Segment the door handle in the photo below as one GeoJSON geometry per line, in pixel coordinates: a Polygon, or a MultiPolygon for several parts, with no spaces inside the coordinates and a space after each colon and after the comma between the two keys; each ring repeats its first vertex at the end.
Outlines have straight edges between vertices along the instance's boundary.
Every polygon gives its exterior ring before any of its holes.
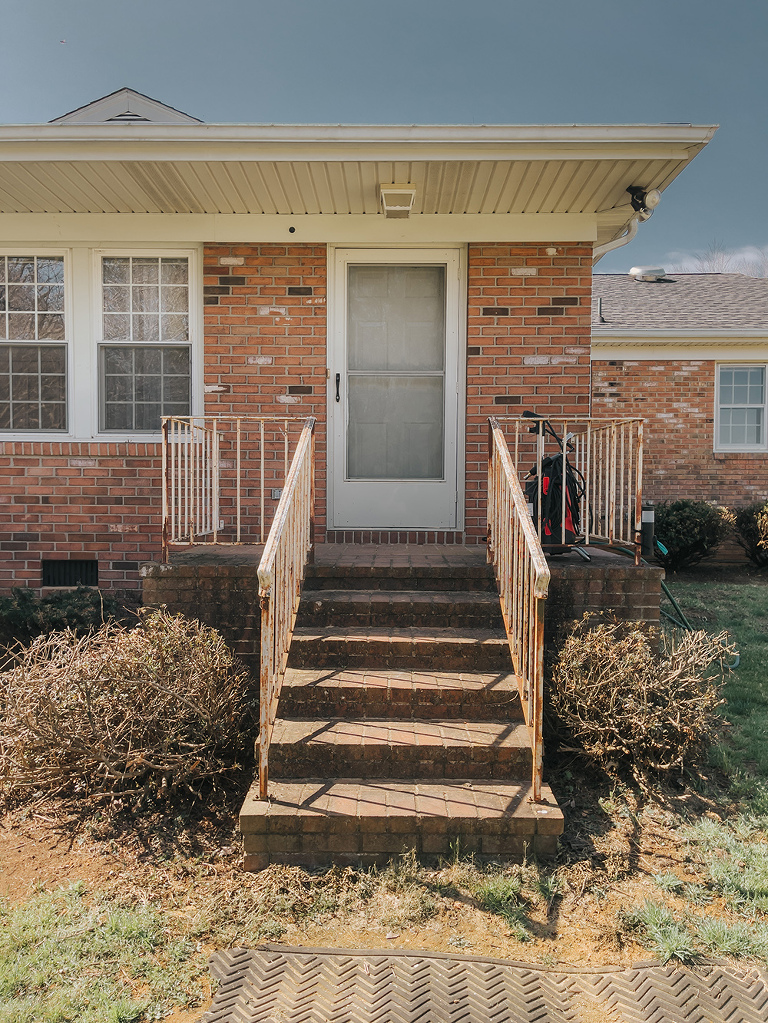
{"type": "Polygon", "coordinates": [[[341,376],[340,373],[335,373],[335,389],[336,387],[335,396],[336,403],[340,402],[340,395],[339,391],[340,385],[340,380],[341,376]]]}

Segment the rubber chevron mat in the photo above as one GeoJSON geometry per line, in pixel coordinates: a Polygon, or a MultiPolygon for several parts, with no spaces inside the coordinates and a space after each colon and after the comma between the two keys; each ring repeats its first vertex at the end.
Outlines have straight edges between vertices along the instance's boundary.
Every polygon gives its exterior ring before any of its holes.
{"type": "Polygon", "coordinates": [[[269,945],[256,950],[234,949],[215,954],[210,961],[211,975],[219,982],[216,997],[201,1023],[717,1023],[768,1023],[768,975],[756,969],[707,965],[695,969],[645,964],[623,969],[589,970],[551,969],[505,960],[419,952],[292,948],[269,945]]]}

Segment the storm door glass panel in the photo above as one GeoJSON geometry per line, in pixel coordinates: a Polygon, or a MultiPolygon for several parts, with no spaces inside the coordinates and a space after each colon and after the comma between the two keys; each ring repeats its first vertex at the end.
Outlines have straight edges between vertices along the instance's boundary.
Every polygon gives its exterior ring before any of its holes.
{"type": "Polygon", "coordinates": [[[368,265],[349,267],[347,336],[348,376],[347,479],[441,479],[444,473],[445,345],[445,266],[368,265]]]}

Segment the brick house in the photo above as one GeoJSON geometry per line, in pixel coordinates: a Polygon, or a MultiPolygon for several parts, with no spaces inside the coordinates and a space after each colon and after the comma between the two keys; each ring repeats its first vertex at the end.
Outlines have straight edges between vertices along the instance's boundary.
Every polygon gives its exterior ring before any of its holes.
{"type": "Polygon", "coordinates": [[[592,378],[592,409],[595,416],[637,415],[645,419],[646,447],[644,470],[644,496],[653,501],[691,498],[738,506],[765,499],[768,492],[768,281],[733,273],[669,273],[662,271],[634,275],[596,274],[593,279],[592,378]]]}
{"type": "MultiPolygon", "coordinates": [[[[273,126],[206,124],[129,90],[122,90],[45,125],[0,127],[0,531],[0,589],[57,583],[62,563],[76,561],[82,578],[108,589],[138,588],[140,563],[158,558],[161,541],[161,415],[317,417],[316,536],[326,540],[478,544],[485,540],[486,417],[530,409],[555,415],[589,414],[592,261],[636,225],[638,192],[665,188],[709,141],[715,129],[705,126],[273,126]]],[[[616,384],[597,385],[614,361],[598,328],[599,360],[593,361],[595,414],[611,414],[616,384]]],[[[644,356],[622,366],[622,388],[640,386],[644,356]]],[[[734,465],[733,455],[709,454],[711,466],[734,465]]]]}

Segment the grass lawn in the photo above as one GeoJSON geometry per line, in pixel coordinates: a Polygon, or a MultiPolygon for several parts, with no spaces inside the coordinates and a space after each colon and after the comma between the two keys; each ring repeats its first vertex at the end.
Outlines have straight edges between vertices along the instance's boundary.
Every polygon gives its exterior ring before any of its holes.
{"type": "Polygon", "coordinates": [[[731,773],[735,770],[753,774],[768,781],[768,577],[764,583],[746,580],[742,583],[713,581],[701,582],[677,581],[673,575],[668,581],[671,591],[694,627],[716,632],[726,629],[732,637],[740,656],[739,667],[728,676],[724,692],[726,703],[722,714],[734,726],[722,751],[724,767],[731,773]]]}

